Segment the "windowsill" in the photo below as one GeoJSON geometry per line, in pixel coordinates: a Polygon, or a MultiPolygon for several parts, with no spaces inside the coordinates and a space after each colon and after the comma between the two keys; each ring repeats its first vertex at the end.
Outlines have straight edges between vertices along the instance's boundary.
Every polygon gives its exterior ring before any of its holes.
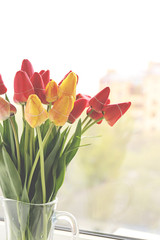
{"type": "MultiPolygon", "coordinates": [[[[69,232],[59,230],[55,230],[54,235],[54,240],[64,240],[65,237],[65,240],[71,240],[71,233],[69,232]]],[[[77,240],[101,240],[106,239],[110,240],[110,238],[106,238],[94,236],[91,236],[83,234],[79,234],[79,238],[78,236],[77,240]]],[[[0,234],[1,238],[0,239],[2,240],[6,240],[5,226],[3,221],[0,221],[0,234]]]]}
{"type": "MultiPolygon", "coordinates": [[[[146,239],[151,240],[158,240],[160,239],[159,235],[157,235],[136,231],[131,230],[127,229],[120,229],[115,232],[115,236],[107,237],[108,236],[103,237],[103,235],[101,236],[94,236],[94,233],[90,235],[91,234],[80,233],[78,238],[76,239],[79,240],[106,240],[104,239],[113,240],[142,240],[146,239]],[[120,235],[130,236],[130,238],[128,237],[120,237],[120,235]]],[[[61,230],[55,230],[54,233],[54,240],[64,240],[65,237],[65,240],[70,240],[71,238],[71,233],[67,231],[61,230]]],[[[0,230],[1,240],[6,240],[5,226],[3,221],[0,221],[0,230]]],[[[82,230],[81,232],[83,232],[82,230]]]]}

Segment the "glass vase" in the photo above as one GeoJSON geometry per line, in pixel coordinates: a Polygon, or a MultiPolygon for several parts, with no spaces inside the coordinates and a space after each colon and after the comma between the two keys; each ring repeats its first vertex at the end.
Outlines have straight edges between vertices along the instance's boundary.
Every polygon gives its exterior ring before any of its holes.
{"type": "Polygon", "coordinates": [[[68,221],[71,226],[72,234],[74,239],[76,239],[78,232],[78,227],[75,218],[70,213],[62,211],[56,211],[57,199],[51,202],[43,204],[32,204],[5,198],[1,198],[5,218],[6,236],[6,240],[54,240],[54,230],[56,221],[62,219],[68,221]]]}

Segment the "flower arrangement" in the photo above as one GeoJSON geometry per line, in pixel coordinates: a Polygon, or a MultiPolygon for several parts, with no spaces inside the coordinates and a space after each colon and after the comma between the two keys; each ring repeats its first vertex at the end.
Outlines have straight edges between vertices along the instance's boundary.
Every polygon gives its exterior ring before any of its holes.
{"type": "Polygon", "coordinates": [[[7,94],[7,89],[0,74],[0,95],[5,94],[5,97],[0,97],[0,186],[5,197],[29,203],[45,203],[54,200],[60,187],[63,183],[66,169],[69,164],[79,149],[81,141],[81,136],[91,127],[95,124],[99,124],[105,119],[110,126],[113,126],[129,108],[132,103],[128,102],[115,104],[110,104],[109,95],[110,91],[109,87],[104,88],[93,97],[81,94],[76,94],[76,88],[79,79],[77,74],[71,71],[65,75],[61,82],[57,83],[50,79],[50,70],[45,71],[35,72],[30,61],[25,58],[22,63],[21,68],[15,75],[14,82],[14,102],[21,105],[22,113],[22,117],[23,127],[22,132],[19,131],[16,116],[17,109],[9,100],[7,94]],[[79,117],[86,109],[86,115],[83,120],[79,117]],[[71,136],[70,131],[75,122],[76,125],[73,133],[71,136]]]}

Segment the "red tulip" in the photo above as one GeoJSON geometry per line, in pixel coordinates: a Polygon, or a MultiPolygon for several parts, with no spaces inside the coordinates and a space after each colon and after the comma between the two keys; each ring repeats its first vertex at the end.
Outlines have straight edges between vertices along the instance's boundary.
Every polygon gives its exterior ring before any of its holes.
{"type": "Polygon", "coordinates": [[[45,89],[50,80],[50,71],[49,70],[45,71],[43,70],[42,69],[41,74],[43,81],[45,89]],[[45,72],[42,72],[43,71],[45,72]]]}
{"type": "Polygon", "coordinates": [[[28,59],[25,59],[22,61],[21,70],[26,72],[28,74],[29,78],[33,75],[34,71],[33,67],[31,63],[28,59]]]}
{"type": "MultiPolygon", "coordinates": [[[[95,111],[95,110],[90,107],[87,109],[87,115],[91,118],[96,121],[97,120],[103,117],[103,114],[95,111]]],[[[96,123],[99,124],[101,123],[103,119],[101,119],[101,120],[96,123]]]]}
{"type": "Polygon", "coordinates": [[[34,73],[31,78],[30,80],[34,88],[34,90],[35,94],[39,97],[42,103],[47,104],[45,94],[45,89],[43,81],[41,76],[38,72],[34,72],[34,73]]]}
{"type": "Polygon", "coordinates": [[[7,92],[7,89],[3,82],[1,74],[0,75],[0,95],[1,95],[7,92]]]}
{"type": "Polygon", "coordinates": [[[29,95],[34,94],[34,89],[32,84],[26,72],[25,72],[21,70],[17,72],[14,79],[14,101],[18,103],[22,103],[26,102],[29,96],[29,95]]]}
{"type": "Polygon", "coordinates": [[[92,108],[97,112],[101,113],[102,111],[102,109],[106,102],[107,102],[110,91],[110,89],[111,88],[107,87],[102,90],[92,98],[90,99],[89,104],[91,107],[92,108]]]}
{"type": "Polygon", "coordinates": [[[80,116],[86,107],[88,101],[86,99],[82,98],[79,99],[74,102],[74,106],[73,109],[70,114],[68,120],[68,122],[72,124],[73,123],[74,123],[76,119],[80,116]]]}
{"type": "Polygon", "coordinates": [[[87,95],[85,95],[80,93],[76,95],[76,100],[80,99],[83,98],[81,99],[86,99],[87,100],[87,104],[86,107],[89,107],[89,101],[91,98],[91,96],[87,95]]]}
{"type": "Polygon", "coordinates": [[[110,126],[113,126],[124,113],[128,110],[131,105],[131,102],[124,102],[126,103],[122,103],[110,105],[105,106],[102,111],[104,112],[104,117],[106,121],[107,121],[110,126]]]}

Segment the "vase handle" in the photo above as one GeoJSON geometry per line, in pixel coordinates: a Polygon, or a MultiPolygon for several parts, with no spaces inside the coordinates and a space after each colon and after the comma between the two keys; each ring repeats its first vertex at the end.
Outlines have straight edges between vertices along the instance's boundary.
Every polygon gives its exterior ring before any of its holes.
{"type": "Polygon", "coordinates": [[[64,220],[68,222],[70,224],[73,237],[73,240],[76,240],[78,236],[79,232],[79,230],[77,222],[74,216],[71,214],[67,212],[63,211],[56,211],[55,214],[53,221],[56,220],[56,221],[59,220],[64,220]]]}

